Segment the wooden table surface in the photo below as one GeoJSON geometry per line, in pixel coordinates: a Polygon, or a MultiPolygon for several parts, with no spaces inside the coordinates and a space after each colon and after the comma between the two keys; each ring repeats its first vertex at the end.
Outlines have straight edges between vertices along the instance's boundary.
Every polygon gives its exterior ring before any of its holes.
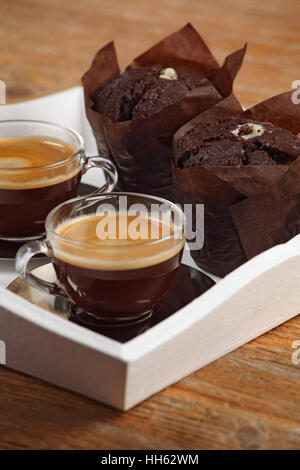
{"type": "MultiPolygon", "coordinates": [[[[38,380],[1,368],[0,373],[0,449],[6,449],[231,449],[300,448],[300,365],[292,364],[292,343],[300,338],[299,318],[295,318],[168,388],[126,413],[114,410],[85,398],[56,388],[38,380]]],[[[292,81],[300,78],[300,0],[216,0],[208,2],[204,0],[88,0],[81,2],[70,0],[10,0],[0,0],[1,26],[0,78],[7,83],[7,103],[30,99],[71,87],[80,83],[81,74],[87,69],[96,50],[110,40],[115,39],[122,68],[138,54],[158,40],[189,21],[201,32],[219,61],[228,53],[248,42],[249,47],[244,66],[236,82],[236,94],[244,105],[248,106],[270,96],[290,89],[292,81]]]]}

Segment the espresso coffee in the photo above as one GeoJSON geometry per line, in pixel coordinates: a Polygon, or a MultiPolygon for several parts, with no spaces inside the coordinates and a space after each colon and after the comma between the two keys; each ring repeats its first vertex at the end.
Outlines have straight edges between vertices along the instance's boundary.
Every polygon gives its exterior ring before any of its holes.
{"type": "Polygon", "coordinates": [[[60,236],[52,242],[54,254],[53,264],[59,281],[73,301],[87,312],[110,321],[116,319],[132,319],[151,309],[163,295],[174,279],[181,262],[184,240],[174,238],[174,227],[170,224],[142,214],[138,217],[117,213],[108,217],[95,215],[87,216],[63,222],[55,231],[60,236]]]}
{"type": "MultiPolygon", "coordinates": [[[[61,141],[56,138],[42,137],[24,137],[0,138],[0,166],[1,170],[12,168],[29,168],[56,163],[67,158],[75,153],[75,148],[67,143],[61,141]]],[[[14,177],[7,178],[6,182],[0,181],[0,187],[4,186],[7,187],[11,183],[12,187],[16,188],[20,185],[23,189],[26,182],[31,187],[39,186],[41,182],[30,178],[30,172],[22,178],[20,174],[14,177]]]]}
{"type": "Polygon", "coordinates": [[[81,175],[81,165],[78,159],[67,159],[76,153],[76,149],[67,143],[53,138],[41,136],[37,137],[16,137],[0,139],[0,238],[18,238],[36,236],[44,232],[44,219],[51,209],[60,203],[77,195],[77,190],[81,175]]]}

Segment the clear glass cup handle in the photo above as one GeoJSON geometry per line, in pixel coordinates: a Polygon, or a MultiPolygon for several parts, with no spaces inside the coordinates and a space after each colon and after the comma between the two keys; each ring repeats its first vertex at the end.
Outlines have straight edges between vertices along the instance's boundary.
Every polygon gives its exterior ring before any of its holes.
{"type": "Polygon", "coordinates": [[[32,286],[49,294],[54,295],[58,295],[67,299],[70,300],[63,288],[54,282],[49,282],[35,276],[29,269],[28,264],[32,257],[38,254],[44,254],[49,257],[51,257],[51,248],[46,240],[38,240],[27,243],[20,248],[17,253],[16,258],[16,265],[15,263],[16,270],[21,277],[32,286]]]}
{"type": "Polygon", "coordinates": [[[111,161],[106,158],[103,158],[99,156],[93,156],[89,157],[86,157],[83,166],[83,174],[87,172],[90,168],[97,168],[102,169],[106,177],[106,181],[104,185],[93,193],[94,194],[106,192],[112,192],[114,189],[118,181],[118,175],[117,170],[115,166],[111,161]]]}

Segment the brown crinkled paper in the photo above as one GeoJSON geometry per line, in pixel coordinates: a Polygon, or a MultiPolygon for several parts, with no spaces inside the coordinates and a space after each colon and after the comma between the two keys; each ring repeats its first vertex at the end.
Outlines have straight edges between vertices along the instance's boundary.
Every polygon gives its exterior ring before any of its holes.
{"type": "MultiPolygon", "coordinates": [[[[183,203],[205,203],[204,229],[205,239],[203,249],[190,252],[199,266],[219,276],[223,276],[254,256],[279,243],[285,242],[300,232],[300,156],[289,165],[260,165],[237,167],[199,166],[183,169],[177,167],[173,169],[174,182],[178,198],[183,203]]],[[[296,135],[300,132],[300,106],[292,103],[292,91],[271,98],[240,114],[231,97],[204,112],[178,130],[174,137],[173,146],[195,122],[206,122],[221,118],[238,115],[262,122],[268,122],[292,132],[296,135]]]]}
{"type": "Polygon", "coordinates": [[[100,155],[110,158],[117,165],[119,176],[119,181],[117,189],[135,192],[142,192],[172,199],[173,195],[171,163],[171,149],[173,134],[185,123],[231,94],[234,79],[242,63],[246,47],[229,55],[221,68],[199,34],[191,25],[187,23],[185,27],[166,38],[135,59],[128,68],[135,68],[144,66],[157,65],[164,67],[182,67],[202,73],[204,77],[199,87],[189,92],[177,102],[146,118],[138,118],[122,122],[116,122],[95,110],[93,99],[97,90],[120,74],[118,63],[114,46],[112,42],[97,52],[90,68],[84,75],[82,79],[85,95],[86,114],[94,132],[98,145],[100,155]]]}

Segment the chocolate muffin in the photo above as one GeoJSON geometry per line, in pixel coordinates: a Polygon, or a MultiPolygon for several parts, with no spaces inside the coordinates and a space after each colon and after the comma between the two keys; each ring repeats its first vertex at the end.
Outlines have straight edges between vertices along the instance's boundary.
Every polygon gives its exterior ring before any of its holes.
{"type": "Polygon", "coordinates": [[[158,112],[167,106],[176,102],[192,90],[198,87],[204,77],[199,73],[181,68],[166,68],[155,66],[127,70],[95,93],[95,109],[109,117],[113,120],[119,122],[126,121],[137,118],[145,118],[153,114],[158,112]]]}
{"type": "Polygon", "coordinates": [[[279,165],[288,164],[295,160],[300,154],[300,141],[295,135],[288,131],[275,126],[270,123],[264,123],[242,118],[228,118],[209,123],[205,125],[196,125],[181,138],[177,143],[175,149],[175,159],[179,168],[188,168],[196,165],[219,166],[267,165],[279,165]]]}

